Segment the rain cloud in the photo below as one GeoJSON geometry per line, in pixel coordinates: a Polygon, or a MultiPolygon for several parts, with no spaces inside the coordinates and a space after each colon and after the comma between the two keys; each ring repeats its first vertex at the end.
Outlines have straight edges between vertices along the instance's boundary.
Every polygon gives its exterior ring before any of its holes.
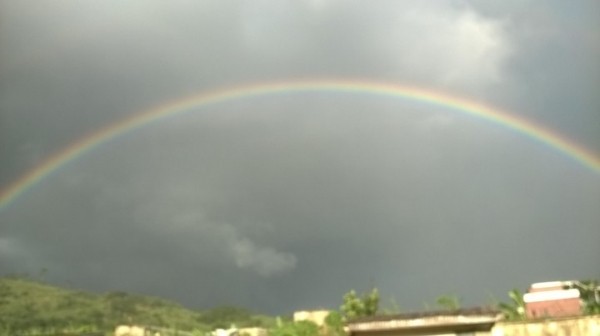
{"type": "MultiPolygon", "coordinates": [[[[0,274],[47,272],[46,279],[52,283],[100,292],[122,290],[165,297],[199,309],[230,303],[277,315],[301,309],[337,308],[345,291],[378,286],[385,302],[392,296],[406,310],[420,309],[440,295],[456,293],[466,306],[486,303],[490,294],[502,300],[509,289],[545,280],[600,278],[597,267],[600,205],[600,174],[561,152],[510,129],[440,106],[391,97],[330,92],[296,93],[289,92],[210,105],[124,133],[62,165],[0,212],[0,274]]],[[[418,87],[484,104],[532,121],[578,143],[597,156],[600,151],[600,61],[598,2],[524,1],[314,1],[72,1],[36,2],[0,0],[0,190],[85,136],[157,106],[193,95],[238,85],[319,78],[366,80],[418,87]]]]}

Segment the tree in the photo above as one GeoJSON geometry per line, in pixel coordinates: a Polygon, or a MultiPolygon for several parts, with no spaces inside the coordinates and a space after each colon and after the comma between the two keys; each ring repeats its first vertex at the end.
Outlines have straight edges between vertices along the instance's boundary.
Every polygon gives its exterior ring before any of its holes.
{"type": "Polygon", "coordinates": [[[328,336],[345,336],[343,316],[339,312],[335,311],[331,311],[325,320],[325,334],[328,336]]]}
{"type": "Polygon", "coordinates": [[[269,335],[274,336],[315,336],[319,335],[319,327],[313,322],[309,321],[287,322],[282,322],[280,318],[278,321],[277,326],[269,331],[269,335]]]}
{"type": "Polygon", "coordinates": [[[596,280],[586,280],[582,281],[575,281],[569,282],[565,289],[578,289],[580,293],[580,297],[583,302],[583,309],[585,314],[600,314],[600,283],[596,280]]]}
{"type": "Polygon", "coordinates": [[[509,290],[508,295],[511,299],[511,303],[506,303],[502,302],[497,305],[499,309],[507,320],[512,321],[525,319],[525,304],[522,293],[518,289],[514,289],[510,291],[509,290]]]}
{"type": "Polygon", "coordinates": [[[252,316],[251,312],[243,308],[228,306],[223,306],[214,308],[203,313],[198,317],[198,321],[210,326],[211,329],[224,328],[228,328],[233,323],[241,327],[245,327],[252,326],[252,316]]]}
{"type": "Polygon", "coordinates": [[[363,294],[362,298],[358,297],[355,291],[353,290],[344,295],[343,299],[343,303],[340,309],[346,319],[350,319],[367,316],[371,316],[376,314],[378,310],[379,302],[379,293],[377,288],[373,288],[370,293],[363,294]]]}

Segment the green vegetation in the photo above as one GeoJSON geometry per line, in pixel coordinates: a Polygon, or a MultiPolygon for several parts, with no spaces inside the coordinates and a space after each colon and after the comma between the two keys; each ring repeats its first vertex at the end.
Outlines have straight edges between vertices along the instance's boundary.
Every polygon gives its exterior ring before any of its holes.
{"type": "Polygon", "coordinates": [[[505,320],[512,321],[524,320],[526,316],[525,313],[525,303],[523,299],[523,295],[517,288],[512,290],[507,293],[511,300],[511,302],[507,303],[502,302],[498,304],[498,308],[504,316],[505,320]]]}
{"type": "Polygon", "coordinates": [[[439,296],[436,300],[437,305],[443,309],[448,310],[458,310],[461,308],[460,299],[455,295],[441,295],[443,296],[439,296]]]}
{"type": "Polygon", "coordinates": [[[342,315],[336,311],[331,311],[325,319],[325,325],[320,327],[316,324],[310,321],[302,321],[294,322],[289,320],[285,321],[279,318],[277,320],[276,326],[269,330],[269,336],[345,336],[347,335],[344,330],[344,320],[342,315]]]}
{"type": "MultiPolygon", "coordinates": [[[[259,327],[269,330],[269,336],[346,336],[344,329],[345,322],[351,319],[376,315],[379,310],[379,293],[376,287],[369,292],[359,295],[353,290],[345,294],[339,312],[333,310],[325,320],[325,326],[320,327],[309,321],[293,322],[290,317],[283,319],[254,314],[247,310],[241,308],[226,306],[204,311],[196,311],[187,309],[176,303],[163,299],[120,292],[97,294],[59,288],[23,277],[0,277],[0,336],[16,335],[29,336],[67,336],[90,335],[111,335],[117,325],[139,325],[152,327],[163,335],[207,336],[209,332],[218,328],[227,329],[233,325],[239,328],[250,327],[259,327]]],[[[597,280],[569,282],[566,288],[577,288],[580,292],[585,314],[600,314],[600,287],[597,280]]],[[[507,293],[511,301],[507,303],[498,303],[497,307],[508,321],[526,320],[524,296],[517,288],[507,293]]],[[[437,298],[436,304],[446,310],[458,310],[460,306],[459,298],[455,295],[444,295],[437,298]]],[[[396,313],[398,308],[394,301],[396,313]]]]}
{"type": "Polygon", "coordinates": [[[346,319],[350,319],[374,315],[377,314],[379,307],[379,293],[377,288],[373,288],[370,293],[364,293],[361,297],[357,296],[356,292],[352,290],[344,295],[343,299],[343,303],[340,309],[343,315],[346,319]]]}
{"type": "Polygon", "coordinates": [[[424,310],[427,311],[435,311],[442,310],[455,311],[461,309],[461,303],[460,299],[457,295],[451,294],[444,294],[446,295],[441,295],[436,298],[435,304],[431,304],[428,302],[423,302],[424,310]]]}
{"type": "Polygon", "coordinates": [[[594,315],[595,314],[600,314],[600,283],[596,280],[586,280],[582,281],[576,281],[571,283],[567,288],[568,289],[572,288],[580,290],[580,295],[583,302],[583,306],[584,314],[594,315]]]}
{"type": "Polygon", "coordinates": [[[325,323],[328,336],[345,336],[347,335],[344,329],[344,322],[343,317],[340,313],[336,311],[332,311],[325,320],[325,323]]]}
{"type": "MultiPolygon", "coordinates": [[[[587,280],[583,281],[574,281],[565,286],[564,289],[579,289],[582,304],[583,314],[590,315],[600,314],[600,283],[596,280],[587,280]]],[[[517,289],[513,289],[507,293],[511,300],[508,304],[503,302],[497,304],[498,309],[502,312],[506,320],[513,321],[526,320],[526,314],[525,303],[523,299],[523,294],[517,289]]]]}
{"type": "Polygon", "coordinates": [[[118,292],[111,292],[104,294],[93,294],[79,291],[63,289],[21,277],[2,277],[0,281],[0,336],[7,335],[76,335],[95,332],[108,334],[114,331],[115,326],[123,324],[135,324],[191,332],[195,335],[204,335],[211,329],[229,327],[232,323],[239,327],[255,326],[268,328],[275,325],[274,319],[266,316],[253,314],[245,309],[230,307],[221,307],[205,311],[195,311],[187,309],[174,302],[158,298],[118,292]]]}
{"type": "Polygon", "coordinates": [[[352,290],[343,296],[343,302],[340,308],[341,312],[335,311],[330,311],[328,316],[325,319],[325,325],[320,327],[311,321],[300,321],[296,322],[289,320],[283,320],[277,317],[277,322],[275,327],[269,330],[269,336],[348,336],[344,330],[345,322],[349,319],[374,315],[378,312],[379,298],[378,289],[374,288],[368,293],[364,293],[360,298],[354,290],[352,290]]]}
{"type": "Polygon", "coordinates": [[[308,321],[303,321],[295,322],[287,321],[285,322],[279,319],[276,326],[269,331],[269,336],[314,336],[319,334],[319,327],[315,323],[308,321]]]}
{"type": "Polygon", "coordinates": [[[210,329],[207,330],[214,330],[218,328],[225,329],[231,327],[232,324],[239,328],[252,327],[269,328],[275,326],[275,320],[271,317],[260,315],[256,315],[245,309],[231,306],[225,306],[219,307],[204,312],[199,316],[197,320],[210,329]]]}

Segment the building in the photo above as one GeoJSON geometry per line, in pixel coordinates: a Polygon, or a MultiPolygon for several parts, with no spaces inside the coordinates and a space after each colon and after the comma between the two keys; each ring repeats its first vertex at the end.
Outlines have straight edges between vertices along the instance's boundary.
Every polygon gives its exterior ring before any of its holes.
{"type": "Polygon", "coordinates": [[[532,284],[528,292],[523,297],[525,304],[527,318],[533,319],[538,318],[576,316],[581,314],[581,304],[580,293],[578,289],[567,289],[572,282],[552,281],[554,282],[545,282],[532,284]]]}
{"type": "Polygon", "coordinates": [[[294,322],[305,321],[309,321],[314,323],[318,326],[321,327],[325,325],[325,320],[331,311],[328,310],[315,310],[311,311],[299,311],[295,312],[293,318],[294,322]]]}
{"type": "Polygon", "coordinates": [[[479,308],[474,308],[464,309],[415,313],[384,316],[375,316],[353,320],[346,325],[350,336],[368,336],[427,335],[486,336],[491,335],[491,331],[494,324],[502,318],[500,312],[489,308],[479,308]]]}
{"type": "Polygon", "coordinates": [[[538,319],[531,321],[501,321],[495,324],[492,330],[492,336],[550,336],[600,336],[600,315],[590,315],[586,316],[578,316],[547,319],[538,319]]]}

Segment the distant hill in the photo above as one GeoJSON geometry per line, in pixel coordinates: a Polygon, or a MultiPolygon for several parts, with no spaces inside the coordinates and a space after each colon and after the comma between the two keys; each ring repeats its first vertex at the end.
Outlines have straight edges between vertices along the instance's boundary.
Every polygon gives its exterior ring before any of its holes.
{"type": "Polygon", "coordinates": [[[275,318],[254,314],[245,309],[236,307],[220,307],[203,311],[190,310],[175,302],[153,297],[137,295],[121,292],[111,292],[100,294],[65,289],[21,277],[0,277],[0,336],[9,335],[77,335],[92,332],[111,333],[118,324],[136,324],[191,332],[195,335],[203,335],[208,331],[218,328],[225,328],[233,324],[239,327],[259,326],[269,328],[275,324],[275,318]]]}

